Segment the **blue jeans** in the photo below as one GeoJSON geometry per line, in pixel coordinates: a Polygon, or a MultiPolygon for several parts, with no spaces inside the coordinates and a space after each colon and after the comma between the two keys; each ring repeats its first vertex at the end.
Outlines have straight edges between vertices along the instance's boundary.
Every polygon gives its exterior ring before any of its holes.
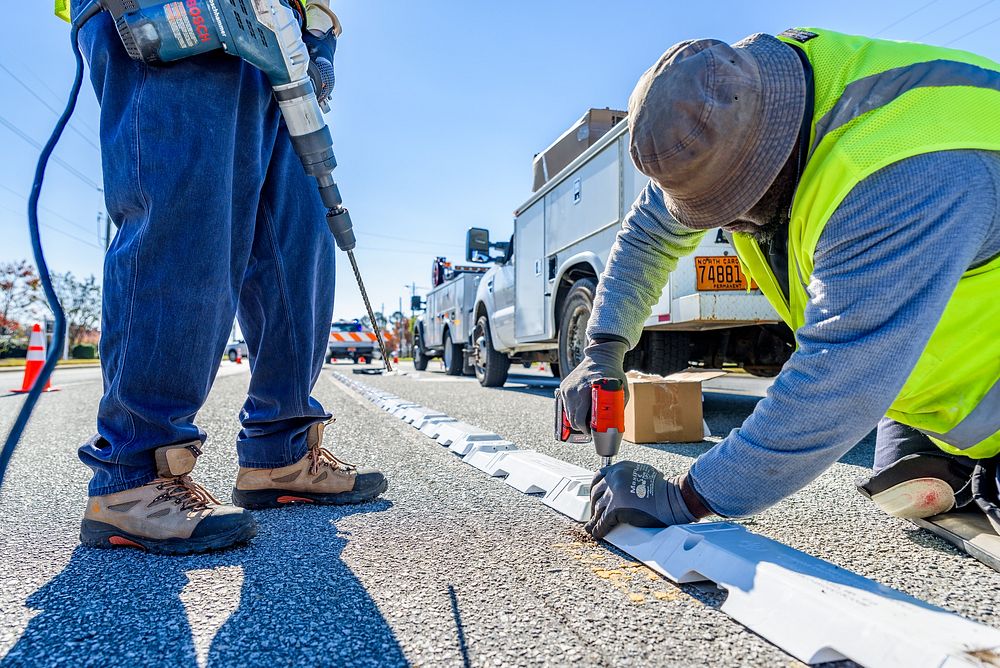
{"type": "Polygon", "coordinates": [[[305,435],[311,425],[330,416],[310,394],[320,374],[328,343],[334,292],[334,246],[314,182],[305,173],[294,151],[265,77],[256,69],[220,51],[161,66],[147,66],[129,59],[107,13],[102,13],[85,25],[80,38],[101,107],[100,133],[107,209],[119,229],[105,259],[101,353],[104,384],[95,437],[78,449],[81,460],[95,471],[89,486],[90,495],[104,495],[145,484],[156,477],[153,450],[164,445],[207,439],[194,421],[213,383],[235,316],[249,345],[251,377],[237,444],[239,464],[248,467],[281,467],[306,455],[305,435]]]}

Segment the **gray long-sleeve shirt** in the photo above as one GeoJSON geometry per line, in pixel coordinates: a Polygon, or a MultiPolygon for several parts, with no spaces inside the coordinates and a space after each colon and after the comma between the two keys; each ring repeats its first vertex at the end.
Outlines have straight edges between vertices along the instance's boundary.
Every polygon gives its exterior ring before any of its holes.
{"type": "MultiPolygon", "coordinates": [[[[921,354],[963,272],[1000,255],[1000,153],[980,151],[946,151],[915,156],[893,164],[866,179],[848,195],[830,219],[817,245],[804,326],[796,333],[799,346],[762,400],[741,427],[696,460],[690,472],[691,483],[715,512],[732,518],[758,512],[804,487],[865,436],[890,407],[921,354]]],[[[609,334],[625,338],[634,346],[650,313],[679,258],[693,251],[705,233],[684,228],[666,212],[660,190],[650,183],[625,218],[597,290],[588,335],[609,334]]]]}

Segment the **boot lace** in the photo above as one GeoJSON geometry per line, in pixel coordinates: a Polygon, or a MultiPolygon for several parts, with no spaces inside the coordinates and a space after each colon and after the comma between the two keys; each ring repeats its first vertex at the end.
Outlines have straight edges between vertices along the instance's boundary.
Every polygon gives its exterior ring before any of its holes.
{"type": "Polygon", "coordinates": [[[338,458],[332,453],[326,449],[317,445],[309,449],[309,455],[311,459],[310,471],[310,475],[317,475],[322,467],[328,466],[335,470],[342,470],[346,472],[351,472],[357,469],[356,465],[349,463],[338,458]]]}
{"type": "Polygon", "coordinates": [[[161,478],[156,481],[158,490],[164,490],[160,497],[166,500],[170,500],[179,505],[181,510],[186,512],[206,510],[212,505],[220,505],[219,501],[214,498],[206,489],[194,482],[190,475],[185,475],[180,477],[170,478],[161,478]]]}

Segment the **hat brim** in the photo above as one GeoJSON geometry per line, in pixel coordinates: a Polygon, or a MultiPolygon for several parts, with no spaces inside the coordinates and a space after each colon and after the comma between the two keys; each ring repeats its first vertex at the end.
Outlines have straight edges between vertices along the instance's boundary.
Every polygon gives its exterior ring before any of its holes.
{"type": "Polygon", "coordinates": [[[766,193],[787,161],[798,139],[806,103],[806,86],[801,61],[792,48],[771,35],[759,34],[733,46],[745,50],[756,62],[761,76],[762,108],[755,127],[748,129],[746,141],[732,163],[732,169],[726,172],[712,190],[698,199],[679,199],[665,192],[665,204],[672,215],[684,226],[694,229],[707,229],[729,225],[747,213],[766,193]]]}

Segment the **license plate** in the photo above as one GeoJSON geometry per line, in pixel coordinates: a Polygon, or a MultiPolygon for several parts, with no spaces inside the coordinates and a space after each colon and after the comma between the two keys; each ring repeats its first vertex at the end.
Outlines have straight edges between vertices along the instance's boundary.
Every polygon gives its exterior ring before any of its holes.
{"type": "MultiPolygon", "coordinates": [[[[707,256],[705,257],[695,257],[695,262],[697,281],[697,290],[703,291],[747,290],[747,281],[741,269],[738,258],[734,256],[707,256]]],[[[756,288],[755,284],[751,286],[756,288]]]]}

